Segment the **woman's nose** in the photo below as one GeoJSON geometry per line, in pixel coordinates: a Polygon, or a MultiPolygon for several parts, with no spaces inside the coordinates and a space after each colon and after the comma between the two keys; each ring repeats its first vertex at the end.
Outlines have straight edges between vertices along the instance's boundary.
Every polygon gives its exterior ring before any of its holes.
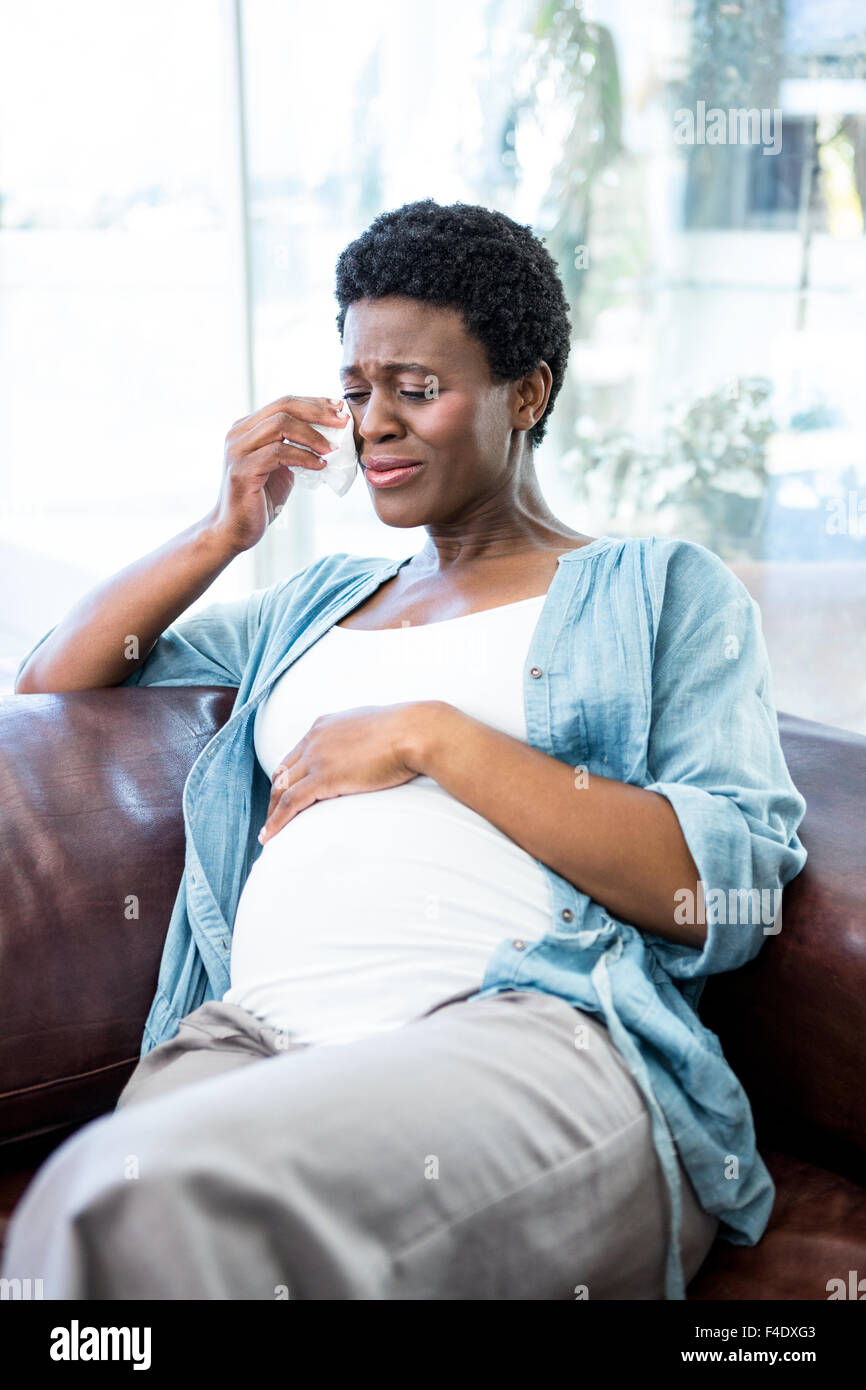
{"type": "Polygon", "coordinates": [[[373,389],[366,404],[360,404],[358,430],[362,437],[372,442],[393,435],[400,435],[405,431],[394,401],[389,393],[373,389]]]}

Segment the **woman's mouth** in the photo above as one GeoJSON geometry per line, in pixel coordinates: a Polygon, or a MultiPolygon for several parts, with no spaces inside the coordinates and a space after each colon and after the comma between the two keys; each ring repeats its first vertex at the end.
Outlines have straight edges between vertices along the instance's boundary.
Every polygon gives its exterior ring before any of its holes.
{"type": "Polygon", "coordinates": [[[417,473],[424,465],[420,462],[410,460],[396,461],[381,459],[372,459],[367,463],[361,464],[366,479],[375,487],[387,487],[397,485],[417,473]]]}

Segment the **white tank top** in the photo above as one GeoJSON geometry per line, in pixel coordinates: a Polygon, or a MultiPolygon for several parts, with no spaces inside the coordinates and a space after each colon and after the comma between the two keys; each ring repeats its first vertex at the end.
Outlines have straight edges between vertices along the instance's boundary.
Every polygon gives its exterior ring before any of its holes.
{"type": "MultiPolygon", "coordinates": [[[[550,883],[538,862],[486,819],[451,796],[428,776],[417,776],[399,787],[325,799],[302,810],[263,847],[242,890],[233,931],[230,988],[224,998],[307,1043],[341,1043],[401,1026],[459,991],[478,988],[495,947],[504,937],[534,939],[550,930],[550,883]]],[[[255,716],[255,751],[268,778],[320,714],[366,705],[439,698],[525,743],[524,668],[528,646],[546,597],[542,595],[449,620],[380,631],[331,626],[276,682],[255,716]]]]}

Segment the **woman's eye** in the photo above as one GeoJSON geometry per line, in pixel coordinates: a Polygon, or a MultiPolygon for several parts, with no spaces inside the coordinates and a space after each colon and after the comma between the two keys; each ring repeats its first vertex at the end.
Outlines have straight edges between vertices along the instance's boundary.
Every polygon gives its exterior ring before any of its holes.
{"type": "MultiPolygon", "coordinates": [[[[401,393],[405,398],[412,399],[428,399],[426,391],[402,391],[401,393]]],[[[343,398],[350,402],[353,402],[367,395],[367,392],[345,392],[343,398]]]]}

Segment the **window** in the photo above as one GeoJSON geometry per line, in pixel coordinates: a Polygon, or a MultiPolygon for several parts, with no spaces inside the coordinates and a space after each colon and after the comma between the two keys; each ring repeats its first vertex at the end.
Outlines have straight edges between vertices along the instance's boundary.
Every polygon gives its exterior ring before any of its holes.
{"type": "MultiPolygon", "coordinates": [[[[590,534],[674,534],[705,543],[733,567],[762,605],[778,708],[866,733],[866,394],[862,391],[860,302],[866,289],[866,13],[859,4],[785,0],[723,6],[711,1],[442,0],[433,11],[389,0],[298,9],[278,1],[89,4],[20,6],[3,52],[2,285],[4,563],[26,595],[4,610],[0,656],[7,668],[78,592],[194,521],[215,499],[225,433],[234,418],[283,394],[336,394],[340,361],[333,273],[339,252],[381,211],[421,197],[484,203],[534,227],[557,260],[571,306],[574,334],[570,367],[536,463],[545,498],[564,521],[590,534]]],[[[300,489],[253,554],[236,562],[200,602],[275,580],[328,550],[403,558],[427,538],[381,525],[360,479],[345,497],[300,489]]]]}
{"type": "MultiPolygon", "coordinates": [[[[237,246],[241,204],[233,148],[236,124],[230,29],[211,0],[156,0],[118,5],[107,0],[39,1],[4,8],[0,40],[0,543],[4,600],[0,614],[0,676],[8,694],[22,653],[88,589],[205,515],[218,496],[225,431],[248,407],[237,246]]],[[[243,556],[214,585],[209,599],[243,593],[251,587],[252,567],[243,556]]]]}

